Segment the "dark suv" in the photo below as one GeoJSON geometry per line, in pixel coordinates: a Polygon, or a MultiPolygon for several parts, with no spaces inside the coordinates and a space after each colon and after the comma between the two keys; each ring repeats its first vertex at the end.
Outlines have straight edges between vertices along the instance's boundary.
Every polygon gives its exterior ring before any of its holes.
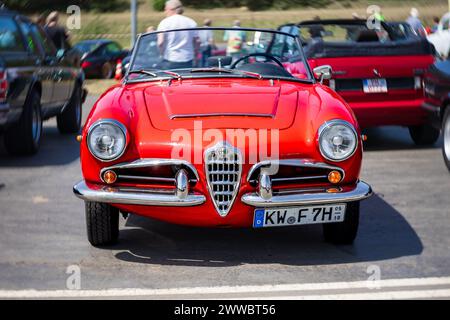
{"type": "Polygon", "coordinates": [[[33,154],[38,151],[42,132],[42,121],[56,115],[58,128],[61,133],[75,133],[79,131],[81,124],[81,105],[86,93],[83,89],[84,75],[80,66],[79,54],[73,50],[57,50],[44,30],[25,17],[15,12],[0,8],[0,130],[4,135],[5,147],[10,154],[33,154]]]}

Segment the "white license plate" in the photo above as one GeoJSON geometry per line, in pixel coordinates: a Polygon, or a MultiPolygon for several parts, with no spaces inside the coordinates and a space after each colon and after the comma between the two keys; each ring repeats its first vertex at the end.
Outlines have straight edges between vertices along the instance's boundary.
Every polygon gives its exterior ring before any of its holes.
{"type": "Polygon", "coordinates": [[[365,93],[386,93],[388,92],[387,81],[386,79],[367,79],[363,80],[363,88],[365,93]]]}
{"type": "Polygon", "coordinates": [[[332,223],[344,221],[346,206],[345,204],[335,204],[333,205],[323,205],[319,206],[297,207],[277,208],[265,209],[256,209],[254,215],[253,228],[259,228],[300,225],[332,223]]]}

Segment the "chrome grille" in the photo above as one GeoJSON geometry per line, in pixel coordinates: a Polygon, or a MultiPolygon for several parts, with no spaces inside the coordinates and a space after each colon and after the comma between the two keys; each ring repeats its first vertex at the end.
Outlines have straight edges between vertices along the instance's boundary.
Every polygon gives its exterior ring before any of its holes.
{"type": "Polygon", "coordinates": [[[235,148],[226,142],[222,142],[205,151],[205,169],[208,187],[212,200],[219,215],[223,217],[227,215],[231,208],[238,192],[240,182],[242,167],[242,159],[239,150],[235,148]]]}

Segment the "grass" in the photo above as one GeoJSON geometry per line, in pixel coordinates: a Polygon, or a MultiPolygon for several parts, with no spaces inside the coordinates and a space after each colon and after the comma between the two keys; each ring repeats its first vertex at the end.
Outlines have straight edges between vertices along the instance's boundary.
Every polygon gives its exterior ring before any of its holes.
{"type": "MultiPolygon", "coordinates": [[[[227,8],[200,10],[188,8],[184,14],[193,18],[200,26],[205,18],[213,19],[213,26],[231,26],[233,21],[237,19],[241,20],[242,26],[249,27],[275,28],[284,23],[313,19],[316,15],[325,18],[351,18],[353,11],[362,16],[367,16],[366,7],[375,3],[381,6],[383,13],[388,20],[405,20],[412,6],[417,7],[421,13],[421,17],[426,24],[431,24],[433,15],[441,16],[448,11],[448,0],[420,0],[406,1],[380,0],[376,1],[354,0],[334,3],[324,9],[302,8],[297,8],[289,10],[271,10],[255,12],[251,12],[243,8],[227,8]]],[[[130,11],[98,14],[94,13],[81,13],[81,30],[72,30],[72,43],[84,39],[99,37],[108,37],[117,41],[124,47],[130,47],[130,11]]],[[[164,18],[163,13],[153,11],[148,1],[139,6],[138,19],[138,32],[144,32],[148,26],[157,26],[160,20],[164,18]]]]}

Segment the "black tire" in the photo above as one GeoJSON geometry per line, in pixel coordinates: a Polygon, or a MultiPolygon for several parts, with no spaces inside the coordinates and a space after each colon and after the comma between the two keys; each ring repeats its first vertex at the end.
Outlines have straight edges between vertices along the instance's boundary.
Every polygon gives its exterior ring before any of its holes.
{"type": "Polygon", "coordinates": [[[330,243],[337,244],[352,244],[354,241],[357,235],[359,225],[360,203],[358,202],[347,203],[347,207],[344,221],[339,223],[335,223],[323,224],[323,232],[325,240],[330,243]]]}
{"type": "Polygon", "coordinates": [[[82,91],[80,85],[76,84],[72,95],[69,102],[63,112],[57,115],[57,126],[60,133],[65,134],[69,134],[78,133],[81,127],[82,111],[82,91]]]}
{"type": "Polygon", "coordinates": [[[433,145],[438,139],[440,135],[440,131],[429,124],[422,124],[424,125],[417,126],[413,126],[409,127],[409,130],[411,138],[412,138],[416,145],[420,146],[429,145],[433,145]]]}
{"type": "Polygon", "coordinates": [[[90,202],[85,202],[85,207],[87,231],[88,241],[94,246],[99,246],[117,243],[119,232],[119,210],[116,208],[104,203],[90,202]]]}
{"type": "Polygon", "coordinates": [[[4,137],[5,146],[8,153],[15,155],[33,155],[39,150],[42,133],[42,118],[40,102],[40,95],[38,91],[32,90],[26,100],[22,114],[18,122],[14,124],[6,130],[4,137]]]}
{"type": "Polygon", "coordinates": [[[442,149],[444,161],[449,171],[450,171],[450,106],[447,106],[447,107],[444,114],[442,123],[443,141],[442,149]]]}
{"type": "Polygon", "coordinates": [[[113,77],[114,73],[114,69],[111,63],[107,62],[106,62],[102,65],[101,70],[101,78],[106,79],[110,79],[113,77]]]}

